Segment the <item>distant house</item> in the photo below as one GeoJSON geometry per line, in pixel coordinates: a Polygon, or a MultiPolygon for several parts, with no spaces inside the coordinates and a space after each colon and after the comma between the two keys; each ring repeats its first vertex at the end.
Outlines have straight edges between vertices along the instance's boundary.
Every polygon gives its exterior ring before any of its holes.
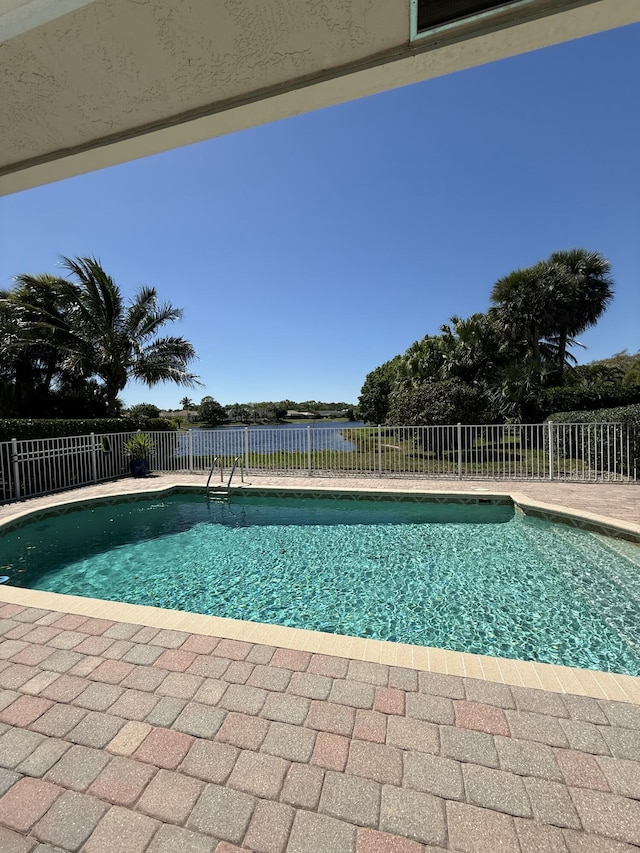
{"type": "Polygon", "coordinates": [[[300,419],[305,418],[311,419],[326,418],[331,418],[346,417],[348,410],[344,410],[320,410],[315,412],[290,410],[287,411],[286,416],[288,418],[300,419]]]}
{"type": "Polygon", "coordinates": [[[303,418],[314,419],[318,417],[318,414],[313,412],[305,412],[293,410],[288,410],[286,413],[286,418],[302,419],[303,418]]]}
{"type": "Polygon", "coordinates": [[[190,423],[195,423],[198,419],[198,414],[197,410],[188,410],[176,410],[160,411],[160,418],[179,418],[187,421],[190,423]]]}

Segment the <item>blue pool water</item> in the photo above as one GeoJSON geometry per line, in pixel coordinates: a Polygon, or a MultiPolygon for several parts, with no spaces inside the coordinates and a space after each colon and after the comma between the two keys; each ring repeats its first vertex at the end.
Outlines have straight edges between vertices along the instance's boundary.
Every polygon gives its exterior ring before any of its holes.
{"type": "Polygon", "coordinates": [[[0,536],[0,570],[17,586],[436,647],[640,675],[640,548],[571,528],[516,515],[510,505],[469,505],[357,500],[232,497],[230,502],[206,501],[202,495],[177,494],[165,498],[94,507],[36,521],[0,536]]]}

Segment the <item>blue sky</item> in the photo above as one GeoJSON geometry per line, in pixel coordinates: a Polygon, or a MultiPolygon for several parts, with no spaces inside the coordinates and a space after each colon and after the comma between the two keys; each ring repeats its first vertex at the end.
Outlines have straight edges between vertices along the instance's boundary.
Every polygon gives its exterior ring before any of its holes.
{"type": "Polygon", "coordinates": [[[184,309],[184,319],[166,330],[192,340],[200,359],[195,365],[204,388],[129,385],[122,396],[127,404],[145,401],[176,409],[185,393],[197,400],[209,393],[223,404],[287,398],[356,401],[366,374],[455,315],[487,310],[492,283],[513,269],[529,265],[557,250],[579,246],[601,252],[612,262],[617,297],[603,319],[580,339],[589,348],[575,352],[581,362],[605,357],[624,349],[640,349],[640,115],[635,102],[640,71],[640,24],[610,32],[180,149],[0,199],[0,287],[8,287],[17,273],[56,272],[59,256],[95,255],[129,297],[144,283],[156,286],[161,297],[184,309]]]}

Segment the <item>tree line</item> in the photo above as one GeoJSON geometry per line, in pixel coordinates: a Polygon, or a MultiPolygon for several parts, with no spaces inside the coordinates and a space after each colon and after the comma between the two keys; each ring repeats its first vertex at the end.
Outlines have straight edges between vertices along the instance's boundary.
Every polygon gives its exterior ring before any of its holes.
{"type": "Polygon", "coordinates": [[[300,402],[289,400],[243,403],[235,403],[223,406],[210,396],[205,396],[198,405],[186,396],[180,402],[184,410],[193,411],[197,420],[209,426],[216,426],[227,423],[235,423],[253,425],[279,423],[285,420],[289,412],[310,414],[316,418],[320,418],[330,411],[333,415],[354,419],[354,405],[343,402],[326,402],[311,400],[300,402]]]}
{"type": "Polygon", "coordinates": [[[490,293],[491,308],[466,318],[454,316],[440,328],[440,334],[424,336],[405,351],[371,371],[363,384],[356,412],[359,417],[371,423],[418,425],[459,423],[538,422],[552,412],[640,402],[640,352],[636,357],[623,353],[608,361],[578,366],[572,350],[580,345],[575,337],[597,323],[613,299],[614,287],[610,264],[601,254],[583,249],[556,252],[533,266],[513,271],[496,282],[490,293]]]}
{"type": "MultiPolygon", "coordinates": [[[[598,252],[576,249],[558,252],[529,268],[516,270],[493,284],[489,311],[464,318],[453,316],[436,335],[428,335],[366,376],[355,416],[373,423],[418,424],[467,422],[538,421],[551,412],[590,409],[640,402],[640,355],[621,353],[609,360],[578,366],[572,350],[579,345],[575,337],[597,322],[613,299],[614,285],[609,262],[598,252]]],[[[151,386],[166,381],[192,388],[202,383],[189,367],[196,357],[193,345],[182,337],[161,334],[164,326],[181,318],[183,312],[168,302],[160,303],[155,287],[141,287],[129,302],[95,257],[62,258],[68,278],[48,274],[16,276],[14,288],[0,291],[0,418],[94,418],[119,416],[123,407],[118,396],[131,378],[151,386]]],[[[187,397],[182,408],[197,408],[199,419],[210,426],[228,422],[253,424],[281,422],[289,411],[312,412],[318,418],[323,411],[342,412],[349,418],[355,417],[350,404],[284,400],[221,406],[213,397],[204,397],[197,406],[187,397]]],[[[139,410],[139,417],[152,416],[139,410]]]]}

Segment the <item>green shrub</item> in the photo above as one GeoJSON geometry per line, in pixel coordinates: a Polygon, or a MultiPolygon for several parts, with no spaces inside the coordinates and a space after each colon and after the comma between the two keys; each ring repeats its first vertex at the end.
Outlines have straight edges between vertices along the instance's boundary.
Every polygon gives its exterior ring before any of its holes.
{"type": "Polygon", "coordinates": [[[553,413],[546,419],[558,423],[626,423],[640,433],[640,403],[631,405],[608,408],[603,408],[587,411],[566,411],[553,413]]]}
{"type": "Polygon", "coordinates": [[[20,440],[50,438],[83,435],[130,432],[137,431],[142,425],[146,431],[172,431],[176,429],[175,424],[164,418],[151,418],[145,419],[143,424],[138,420],[133,420],[126,418],[112,418],[110,419],[0,419],[0,441],[8,441],[14,438],[20,440]]]}
{"type": "Polygon", "coordinates": [[[457,378],[435,381],[428,380],[416,386],[399,387],[392,391],[389,397],[389,411],[387,417],[387,424],[392,425],[431,426],[440,425],[491,423],[492,417],[490,402],[481,389],[468,384],[457,378]]]}
{"type": "Polygon", "coordinates": [[[619,384],[594,384],[587,387],[577,386],[554,387],[546,389],[544,404],[547,413],[553,412],[570,413],[609,409],[615,407],[625,407],[640,403],[640,385],[636,384],[623,385],[619,384]]]}
{"type": "MultiPolygon", "coordinates": [[[[598,467],[604,459],[617,460],[619,470],[630,476],[637,476],[640,471],[640,404],[633,405],[584,411],[558,412],[550,415],[547,420],[560,424],[620,423],[626,426],[628,436],[630,460],[630,470],[626,471],[626,443],[621,447],[618,441],[603,432],[602,441],[592,442],[589,454],[591,464],[598,467]]],[[[577,449],[581,446],[577,428],[570,437],[571,441],[566,443],[577,449]]]]}

